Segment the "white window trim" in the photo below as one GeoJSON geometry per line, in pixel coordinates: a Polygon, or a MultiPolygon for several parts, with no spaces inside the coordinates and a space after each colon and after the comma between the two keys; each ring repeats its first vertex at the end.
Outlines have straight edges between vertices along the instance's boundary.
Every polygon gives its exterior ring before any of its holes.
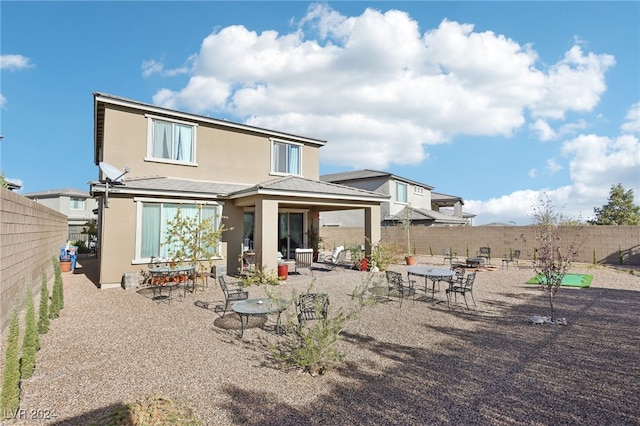
{"type": "Polygon", "coordinates": [[[425,188],[415,185],[414,186],[414,193],[415,195],[424,196],[424,190],[425,188]]]}
{"type": "MultiPolygon", "coordinates": [[[[136,205],[135,242],[135,249],[134,258],[131,263],[132,265],[145,264],[149,264],[151,260],[150,258],[141,258],[141,251],[142,229],[141,223],[142,221],[142,211],[143,203],[172,204],[187,204],[219,206],[220,208],[220,214],[222,217],[222,210],[225,202],[184,199],[162,199],[147,197],[134,197],[134,201],[136,205]]],[[[219,242],[218,252],[222,254],[222,239],[219,242]]],[[[212,258],[218,260],[223,259],[222,255],[218,256],[212,258]]]]}
{"type": "Polygon", "coordinates": [[[78,211],[84,211],[86,208],[86,199],[80,198],[82,197],[70,197],[69,200],[69,210],[78,211]],[[82,208],[76,208],[72,207],[72,200],[81,200],[82,202],[82,208]]]}
{"type": "Polygon", "coordinates": [[[282,139],[273,138],[269,138],[270,142],[270,175],[279,176],[304,176],[303,169],[303,158],[304,144],[294,142],[282,139]],[[285,173],[274,171],[274,143],[280,143],[297,146],[301,147],[300,152],[299,166],[300,170],[300,174],[285,173]]]}
{"type": "Polygon", "coordinates": [[[169,118],[150,114],[145,114],[147,121],[147,142],[146,155],[143,161],[179,165],[198,167],[197,158],[197,130],[199,126],[198,123],[191,122],[169,118]],[[193,127],[193,161],[181,161],[161,158],[152,156],[153,148],[153,124],[154,120],[158,120],[173,123],[189,126],[193,127]]]}

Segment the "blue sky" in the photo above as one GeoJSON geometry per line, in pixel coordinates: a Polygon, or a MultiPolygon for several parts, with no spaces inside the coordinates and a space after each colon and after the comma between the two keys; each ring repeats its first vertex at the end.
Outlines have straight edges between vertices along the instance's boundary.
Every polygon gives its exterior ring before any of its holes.
{"type": "Polygon", "coordinates": [[[463,197],[466,211],[477,215],[476,224],[503,222],[529,223],[536,200],[544,193],[567,215],[587,219],[607,201],[611,186],[618,183],[633,190],[637,204],[640,198],[640,2],[295,2],[0,2],[1,25],[0,64],[0,163],[6,177],[23,185],[22,193],[72,187],[88,191],[88,181],[97,179],[98,169],[93,163],[93,91],[97,91],[172,108],[327,140],[321,151],[321,174],[364,168],[386,171],[436,187],[434,191],[463,197]]]}

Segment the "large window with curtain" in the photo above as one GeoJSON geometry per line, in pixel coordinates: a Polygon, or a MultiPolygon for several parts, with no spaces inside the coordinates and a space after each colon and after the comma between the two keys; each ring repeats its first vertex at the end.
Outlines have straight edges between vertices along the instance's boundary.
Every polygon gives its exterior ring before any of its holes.
{"type": "Polygon", "coordinates": [[[193,124],[166,120],[148,116],[149,124],[148,126],[149,138],[148,156],[152,158],[178,162],[195,163],[195,142],[196,126],[193,124]]]}
{"type": "MultiPolygon", "coordinates": [[[[175,218],[179,207],[183,217],[197,218],[200,221],[210,217],[214,225],[214,229],[218,229],[220,225],[219,220],[219,210],[220,206],[216,205],[179,204],[175,203],[142,202],[139,229],[139,252],[140,250],[139,258],[144,259],[149,259],[153,257],[169,257],[170,251],[175,251],[176,247],[170,247],[165,244],[167,231],[169,225],[169,221],[175,218]]],[[[220,247],[208,247],[207,250],[213,255],[218,255],[220,252],[220,247]]]]}
{"type": "Polygon", "coordinates": [[[301,175],[301,158],[302,146],[281,141],[274,141],[272,143],[272,172],[275,173],[284,174],[301,175]]]}

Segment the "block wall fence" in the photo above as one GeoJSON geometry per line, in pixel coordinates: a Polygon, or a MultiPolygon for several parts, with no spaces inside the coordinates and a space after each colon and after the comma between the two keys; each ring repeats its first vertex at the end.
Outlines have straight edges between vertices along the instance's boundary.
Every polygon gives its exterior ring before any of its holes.
{"type": "MultiPolygon", "coordinates": [[[[65,246],[68,235],[67,216],[4,188],[0,188],[0,333],[5,331],[14,307],[23,310],[28,289],[34,293],[34,301],[39,301],[39,292],[43,273],[46,275],[51,292],[53,282],[53,259],[59,260],[60,247],[65,246]]],[[[36,315],[38,307],[36,303],[36,315]]]]}
{"type": "MultiPolygon", "coordinates": [[[[500,259],[511,250],[521,249],[521,259],[532,260],[535,245],[534,226],[427,227],[423,226],[412,226],[410,230],[410,245],[417,255],[442,255],[443,249],[449,248],[460,257],[467,257],[467,249],[470,257],[474,256],[481,246],[490,246],[493,258],[500,259]]],[[[601,226],[563,227],[560,231],[561,238],[571,241],[578,230],[582,235],[584,242],[577,261],[583,263],[596,263],[600,264],[640,266],[640,226],[634,225],[614,226],[601,226]]],[[[322,227],[319,232],[325,249],[332,249],[340,245],[347,247],[357,244],[364,244],[364,228],[322,227]]],[[[407,247],[406,232],[399,227],[383,227],[381,235],[384,240],[394,243],[403,248],[407,247]]]]}

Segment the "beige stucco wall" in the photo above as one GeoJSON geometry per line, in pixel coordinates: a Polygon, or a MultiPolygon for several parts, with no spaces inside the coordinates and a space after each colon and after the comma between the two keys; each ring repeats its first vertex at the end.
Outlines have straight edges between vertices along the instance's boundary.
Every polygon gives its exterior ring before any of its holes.
{"type": "Polygon", "coordinates": [[[20,308],[24,305],[27,289],[31,289],[37,298],[43,273],[47,276],[50,286],[53,281],[53,259],[58,259],[61,246],[65,245],[68,233],[66,216],[56,211],[4,188],[0,188],[0,330],[4,330],[8,324],[12,309],[16,307],[20,308]]]}
{"type": "MultiPolygon", "coordinates": [[[[470,256],[474,256],[480,246],[491,246],[494,259],[500,259],[512,249],[521,249],[523,259],[532,259],[535,245],[534,226],[438,227],[413,226],[410,233],[412,244],[415,243],[416,253],[420,255],[442,255],[442,249],[451,247],[462,258],[466,257],[468,247],[470,256]]],[[[629,226],[582,226],[579,231],[584,239],[578,262],[593,263],[595,251],[596,263],[619,265],[621,253],[624,265],[640,265],[640,226],[627,225],[629,226]]],[[[338,245],[364,244],[364,228],[339,228],[320,228],[320,234],[327,249],[331,249],[338,245]]],[[[397,243],[401,247],[406,247],[406,234],[400,227],[384,227],[381,234],[383,239],[397,243]]],[[[579,227],[564,227],[561,234],[565,240],[570,241],[579,227]]]]}
{"type": "MultiPolygon", "coordinates": [[[[269,137],[261,134],[227,129],[204,122],[197,123],[196,151],[195,158],[197,166],[145,159],[147,151],[147,119],[142,111],[111,106],[105,110],[104,148],[102,160],[122,170],[128,166],[131,171],[126,175],[127,179],[152,176],[167,176],[191,179],[254,184],[277,177],[271,174],[271,142],[269,137]]],[[[319,154],[317,146],[304,146],[302,153],[302,172],[304,177],[311,179],[319,179],[319,154]]]]}

